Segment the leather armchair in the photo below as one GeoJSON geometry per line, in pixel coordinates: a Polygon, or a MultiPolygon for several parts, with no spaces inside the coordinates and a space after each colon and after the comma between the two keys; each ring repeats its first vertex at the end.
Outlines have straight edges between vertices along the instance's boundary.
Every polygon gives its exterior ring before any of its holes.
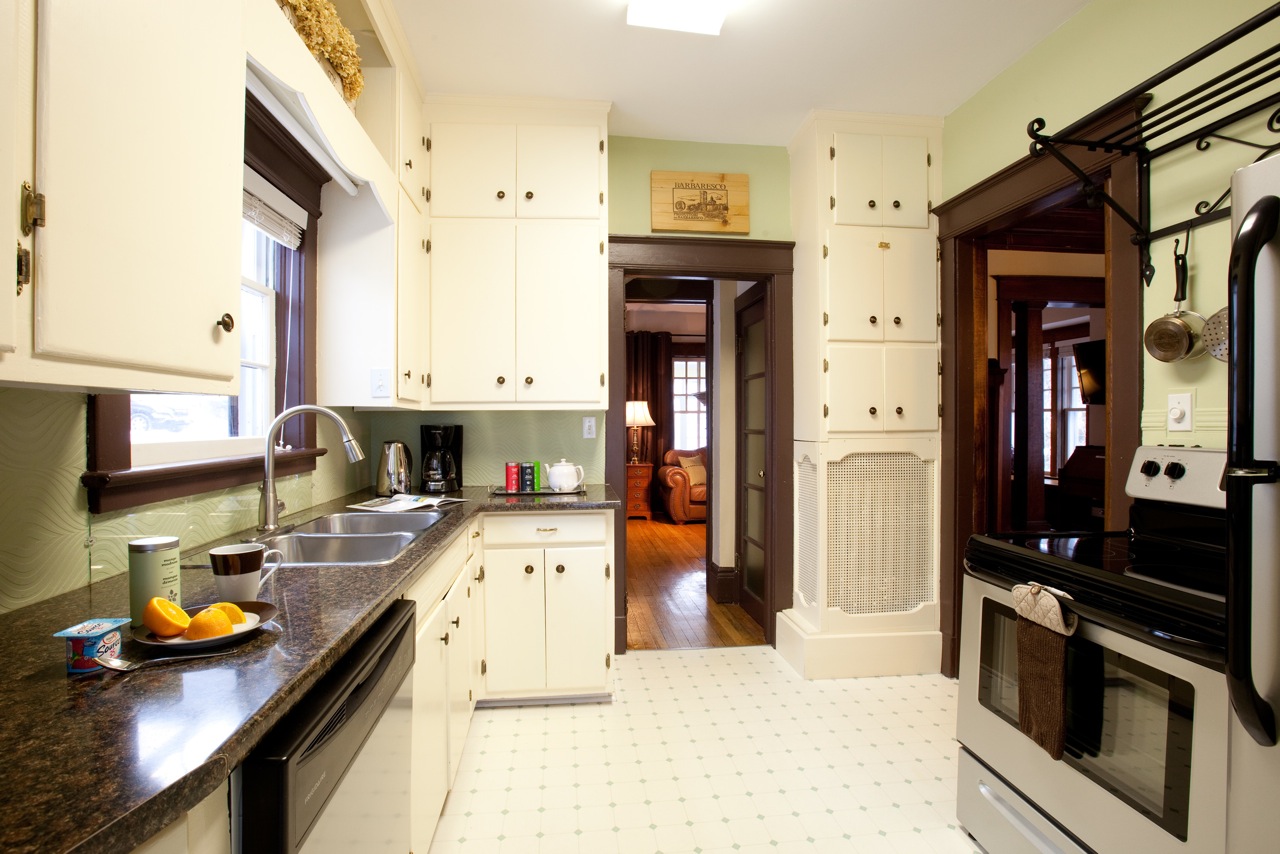
{"type": "Polygon", "coordinates": [[[668,450],[663,458],[663,464],[659,469],[657,475],[660,490],[669,516],[676,524],[684,524],[690,521],[705,521],[707,517],[708,484],[692,484],[688,471],[680,465],[679,457],[700,457],[704,465],[707,458],[706,447],[695,450],[668,450]]]}

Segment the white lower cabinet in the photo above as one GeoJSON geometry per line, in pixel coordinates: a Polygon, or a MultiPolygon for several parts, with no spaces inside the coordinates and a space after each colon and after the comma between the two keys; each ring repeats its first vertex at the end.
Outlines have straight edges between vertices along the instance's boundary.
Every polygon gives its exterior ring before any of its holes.
{"type": "Polygon", "coordinates": [[[444,634],[447,653],[448,775],[448,784],[451,788],[456,777],[471,720],[473,691],[470,678],[472,625],[470,606],[471,584],[464,572],[454,583],[443,604],[447,619],[444,634]]]}
{"type": "Polygon", "coordinates": [[[605,513],[516,513],[486,516],[484,524],[485,689],[488,700],[593,695],[610,691],[612,648],[609,630],[612,620],[611,517],[605,513]]]}
{"type": "Polygon", "coordinates": [[[830,401],[827,431],[831,434],[883,432],[932,431],[937,429],[939,392],[937,349],[930,347],[833,344],[829,348],[828,396],[830,401]]]}
{"type": "Polygon", "coordinates": [[[135,848],[131,854],[232,854],[231,829],[228,802],[228,783],[224,781],[217,789],[180,818],[135,848]]]}

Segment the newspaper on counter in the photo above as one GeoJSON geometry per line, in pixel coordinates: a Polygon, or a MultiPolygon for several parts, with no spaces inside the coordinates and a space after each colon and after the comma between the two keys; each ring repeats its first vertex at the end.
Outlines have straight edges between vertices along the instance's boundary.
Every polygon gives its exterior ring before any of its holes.
{"type": "Polygon", "coordinates": [[[423,509],[436,509],[442,505],[466,501],[467,499],[453,497],[400,494],[387,497],[380,497],[352,505],[348,505],[349,509],[362,510],[377,512],[402,512],[423,509]]]}

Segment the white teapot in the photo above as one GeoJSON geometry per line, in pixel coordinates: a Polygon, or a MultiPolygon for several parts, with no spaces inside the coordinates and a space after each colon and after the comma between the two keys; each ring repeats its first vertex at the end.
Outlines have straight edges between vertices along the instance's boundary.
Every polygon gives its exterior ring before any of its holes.
{"type": "Polygon", "coordinates": [[[582,466],[572,464],[562,458],[559,462],[553,465],[543,464],[547,486],[554,492],[568,492],[576,490],[583,483],[585,476],[582,466]]]}

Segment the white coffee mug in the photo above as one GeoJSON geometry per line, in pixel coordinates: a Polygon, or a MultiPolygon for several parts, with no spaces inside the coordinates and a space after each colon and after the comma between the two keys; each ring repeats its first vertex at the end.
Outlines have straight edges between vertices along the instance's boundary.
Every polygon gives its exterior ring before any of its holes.
{"type": "Polygon", "coordinates": [[[209,552],[215,583],[220,601],[239,602],[256,601],[262,583],[283,563],[284,557],[282,552],[259,543],[242,543],[212,548],[209,552]],[[272,555],[276,556],[275,562],[269,562],[272,555]]]}

